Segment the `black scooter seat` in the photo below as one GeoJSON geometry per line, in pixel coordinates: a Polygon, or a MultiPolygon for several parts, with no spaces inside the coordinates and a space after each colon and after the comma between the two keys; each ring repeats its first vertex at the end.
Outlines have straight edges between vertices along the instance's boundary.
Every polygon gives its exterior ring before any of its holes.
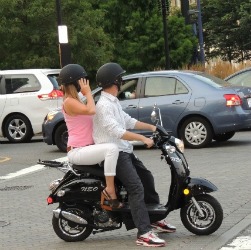
{"type": "Polygon", "coordinates": [[[101,177],[104,177],[104,168],[98,164],[92,165],[77,165],[73,164],[72,167],[74,169],[79,171],[79,172],[92,174],[93,175],[101,177]]]}

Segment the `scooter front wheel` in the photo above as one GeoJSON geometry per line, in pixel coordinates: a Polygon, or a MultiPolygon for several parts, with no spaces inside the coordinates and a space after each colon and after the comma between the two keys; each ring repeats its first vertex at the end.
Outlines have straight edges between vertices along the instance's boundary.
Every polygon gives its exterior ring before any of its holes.
{"type": "Polygon", "coordinates": [[[184,226],[191,232],[197,235],[208,235],[214,233],[220,226],[223,220],[223,211],[221,206],[219,202],[213,197],[207,194],[202,194],[204,195],[199,195],[194,197],[201,209],[203,216],[199,211],[191,199],[191,201],[183,207],[181,208],[180,212],[181,220],[184,226]]]}

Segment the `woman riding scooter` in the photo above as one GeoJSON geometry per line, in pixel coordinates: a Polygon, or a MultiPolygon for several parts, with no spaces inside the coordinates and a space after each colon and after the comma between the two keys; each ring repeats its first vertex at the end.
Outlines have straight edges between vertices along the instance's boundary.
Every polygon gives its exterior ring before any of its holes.
{"type": "Polygon", "coordinates": [[[69,64],[61,69],[59,76],[59,80],[64,94],[63,112],[69,136],[68,138],[67,155],[71,163],[81,165],[90,165],[99,163],[105,160],[104,165],[104,171],[106,182],[106,187],[103,191],[103,194],[109,202],[110,206],[118,208],[123,205],[117,199],[114,184],[114,177],[116,174],[116,166],[118,155],[118,147],[113,143],[103,143],[95,146],[92,136],[93,124],[93,116],[96,112],[95,105],[87,77],[87,74],[83,67],[77,64],[69,64]],[[81,92],[86,98],[86,104],[80,101],[79,92],[81,92]]]}

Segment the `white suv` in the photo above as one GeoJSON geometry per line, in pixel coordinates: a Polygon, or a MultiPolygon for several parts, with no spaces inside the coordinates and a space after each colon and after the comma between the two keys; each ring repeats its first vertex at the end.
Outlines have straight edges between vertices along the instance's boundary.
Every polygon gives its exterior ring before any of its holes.
{"type": "Polygon", "coordinates": [[[21,70],[6,70],[0,71],[0,137],[7,137],[10,142],[29,142],[34,135],[42,132],[42,125],[44,118],[49,111],[61,106],[63,98],[63,94],[59,89],[57,78],[61,69],[25,69],[21,70]]]}

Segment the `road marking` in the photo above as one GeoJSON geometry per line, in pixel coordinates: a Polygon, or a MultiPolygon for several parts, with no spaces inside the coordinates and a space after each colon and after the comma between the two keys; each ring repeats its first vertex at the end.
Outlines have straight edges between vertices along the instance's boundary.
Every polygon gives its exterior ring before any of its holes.
{"type": "Polygon", "coordinates": [[[235,239],[229,244],[225,247],[223,247],[219,250],[250,250],[251,248],[251,237],[249,236],[240,236],[235,239]]]}
{"type": "MultiPolygon", "coordinates": [[[[13,173],[10,173],[4,176],[0,176],[0,180],[6,180],[10,179],[24,175],[32,173],[39,170],[42,170],[47,169],[42,165],[38,164],[27,168],[25,168],[13,173]]],[[[61,161],[59,162],[67,161],[67,157],[61,157],[63,158],[55,159],[55,161],[61,161]]]]}
{"type": "Polygon", "coordinates": [[[6,157],[0,157],[0,163],[3,162],[10,160],[12,158],[6,157]]]}

